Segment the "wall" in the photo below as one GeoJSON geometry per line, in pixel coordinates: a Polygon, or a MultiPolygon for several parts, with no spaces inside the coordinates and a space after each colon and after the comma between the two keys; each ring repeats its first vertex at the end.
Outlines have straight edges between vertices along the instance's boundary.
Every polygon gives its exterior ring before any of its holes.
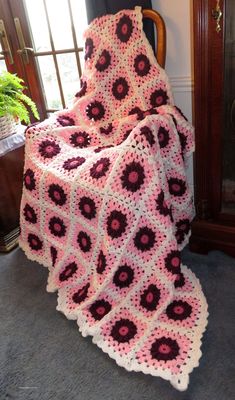
{"type": "MultiPolygon", "coordinates": [[[[192,35],[192,4],[191,0],[152,0],[152,7],[161,14],[166,24],[167,36],[167,46],[166,71],[170,79],[174,95],[175,103],[183,112],[190,121],[192,121],[192,104],[193,80],[192,35]]],[[[188,162],[187,174],[190,185],[193,185],[193,164],[192,159],[188,162]]]]}

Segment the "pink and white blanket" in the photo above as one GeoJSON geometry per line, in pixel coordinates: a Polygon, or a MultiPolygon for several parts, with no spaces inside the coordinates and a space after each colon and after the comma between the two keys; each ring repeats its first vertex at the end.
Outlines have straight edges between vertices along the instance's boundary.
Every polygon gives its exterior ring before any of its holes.
{"type": "Polygon", "coordinates": [[[166,73],[158,64],[143,32],[141,9],[137,7],[134,11],[126,10],[94,20],[85,33],[85,65],[81,83],[81,90],[76,94],[73,107],[53,114],[49,119],[27,130],[26,137],[24,184],[21,207],[21,230],[20,245],[28,257],[48,267],[49,273],[47,288],[49,292],[58,291],[58,310],[64,313],[68,319],[75,319],[83,336],[92,335],[94,342],[120,365],[128,370],[140,371],[167,379],[179,390],[186,390],[189,380],[189,373],[199,364],[201,340],[207,322],[207,304],[199,282],[193,273],[181,264],[180,251],[188,240],[193,209],[192,196],[187,183],[185,171],[185,159],[190,155],[194,148],[192,127],[174,105],[171,91],[166,73]]]}

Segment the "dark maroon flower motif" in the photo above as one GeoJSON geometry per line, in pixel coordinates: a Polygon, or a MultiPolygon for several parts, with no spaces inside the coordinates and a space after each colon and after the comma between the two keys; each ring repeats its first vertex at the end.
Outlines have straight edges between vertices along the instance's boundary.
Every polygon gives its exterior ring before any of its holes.
{"type": "Polygon", "coordinates": [[[158,107],[164,104],[167,104],[168,97],[166,92],[162,89],[158,89],[153,92],[150,97],[150,102],[153,107],[158,107]]]}
{"type": "Polygon", "coordinates": [[[181,244],[183,241],[186,235],[189,233],[190,229],[190,223],[189,219],[186,218],[181,220],[176,223],[176,228],[177,228],[175,236],[176,236],[177,242],[179,244],[181,244]]]}
{"type": "Polygon", "coordinates": [[[178,274],[180,273],[181,257],[180,252],[177,250],[173,250],[166,256],[165,261],[165,265],[168,270],[172,273],[174,274],[178,274]]]}
{"type": "Polygon", "coordinates": [[[160,148],[163,148],[167,146],[169,142],[170,137],[169,136],[169,131],[165,129],[165,128],[161,126],[158,131],[158,137],[160,148]]]}
{"type": "Polygon", "coordinates": [[[80,231],[77,237],[77,241],[81,250],[85,253],[90,251],[91,247],[91,240],[87,233],[82,231],[80,231]]]}
{"type": "Polygon", "coordinates": [[[98,300],[93,303],[90,307],[89,310],[92,316],[95,320],[101,320],[104,316],[110,312],[112,307],[110,303],[107,301],[103,299],[102,300],[98,300]]]}
{"type": "Polygon", "coordinates": [[[77,168],[85,162],[85,158],[83,157],[81,157],[77,156],[79,157],[74,157],[69,159],[64,162],[63,167],[65,169],[69,171],[73,169],[75,169],[77,168]]]}
{"type": "Polygon", "coordinates": [[[61,149],[60,148],[58,144],[54,141],[50,140],[43,140],[39,145],[39,153],[45,158],[52,158],[59,154],[61,149]]]}
{"type": "Polygon", "coordinates": [[[97,265],[96,270],[98,274],[102,274],[103,273],[105,269],[107,264],[106,262],[106,258],[102,250],[101,250],[98,256],[97,265]]]}
{"type": "Polygon", "coordinates": [[[133,269],[126,264],[124,265],[119,267],[115,273],[113,278],[113,282],[117,287],[121,288],[125,288],[130,286],[133,281],[134,277],[134,273],[133,269]]]}
{"type": "Polygon", "coordinates": [[[75,124],[75,123],[74,119],[70,117],[67,115],[61,115],[57,117],[57,120],[61,126],[65,127],[68,126],[74,126],[75,124]]]}
{"type": "Polygon", "coordinates": [[[101,127],[100,129],[100,133],[105,135],[109,135],[112,131],[113,130],[113,126],[112,123],[109,123],[108,127],[107,128],[101,127]]]}
{"type": "Polygon", "coordinates": [[[170,338],[165,337],[161,337],[161,338],[155,340],[152,345],[150,351],[151,355],[153,359],[157,359],[159,361],[164,360],[162,361],[167,361],[175,359],[179,354],[179,346],[176,340],[174,340],[170,338]]]}
{"type": "Polygon", "coordinates": [[[150,66],[150,62],[147,56],[143,54],[138,54],[140,55],[137,55],[134,61],[134,67],[137,74],[142,77],[147,75],[149,73],[151,65],[150,66]]]}
{"type": "Polygon", "coordinates": [[[26,204],[23,211],[24,215],[24,216],[26,220],[27,221],[33,224],[36,224],[37,222],[37,216],[33,208],[28,204],[26,204]]]}
{"type": "Polygon", "coordinates": [[[185,181],[182,180],[177,178],[170,178],[168,181],[169,188],[170,194],[171,194],[178,197],[184,195],[184,194],[186,190],[186,185],[185,181]]]}
{"type": "Polygon", "coordinates": [[[57,259],[57,255],[58,255],[57,249],[52,246],[51,245],[50,250],[52,262],[52,266],[54,267],[57,259]]]}
{"type": "Polygon", "coordinates": [[[121,42],[126,43],[130,38],[132,34],[133,30],[133,26],[132,21],[130,17],[126,15],[123,15],[117,24],[116,29],[116,34],[118,38],[121,42]]]}
{"type": "Polygon", "coordinates": [[[96,153],[98,153],[107,148],[111,148],[115,146],[112,145],[105,145],[107,146],[102,146],[98,147],[93,151],[96,153]]]}
{"type": "Polygon", "coordinates": [[[100,120],[104,117],[105,113],[105,109],[101,102],[97,101],[95,101],[87,105],[86,112],[88,118],[95,121],[100,120]]]}
{"type": "Polygon", "coordinates": [[[179,139],[180,139],[181,149],[183,153],[185,149],[187,144],[187,139],[186,137],[182,132],[178,131],[179,139]]]}
{"type": "Polygon", "coordinates": [[[93,200],[90,198],[85,196],[81,198],[79,202],[79,208],[81,212],[82,215],[86,218],[90,220],[96,216],[96,206],[94,200],[93,200]]]}
{"type": "Polygon", "coordinates": [[[30,246],[32,250],[34,250],[38,251],[42,249],[43,243],[39,238],[39,237],[34,234],[28,234],[28,240],[29,246],[30,246]]]}
{"type": "Polygon", "coordinates": [[[121,236],[125,232],[127,224],[127,220],[126,215],[119,211],[115,210],[113,210],[110,214],[107,219],[107,231],[109,236],[113,238],[117,238],[121,236]]]}
{"type": "Polygon", "coordinates": [[[164,193],[162,189],[158,196],[156,200],[156,208],[159,212],[162,215],[166,216],[170,214],[170,212],[169,208],[168,208],[164,198],[164,193]]]}
{"type": "Polygon", "coordinates": [[[148,126],[144,126],[140,129],[142,136],[143,134],[150,145],[152,147],[155,143],[155,141],[154,136],[152,132],[148,126]]]}
{"type": "Polygon", "coordinates": [[[117,321],[116,321],[112,328],[111,333],[111,337],[112,335],[113,339],[120,343],[126,343],[133,339],[137,332],[137,328],[133,321],[132,321],[128,319],[123,319],[123,318],[117,321]]]}
{"type": "Polygon", "coordinates": [[[111,57],[110,53],[106,50],[103,50],[95,66],[96,68],[99,72],[103,72],[104,70],[108,68],[111,62],[111,57]]]}
{"type": "Polygon", "coordinates": [[[155,232],[151,229],[147,227],[144,227],[140,228],[136,235],[134,239],[134,243],[137,249],[141,250],[142,252],[150,250],[154,245],[156,240],[155,238],[156,236],[155,232]]]}
{"type": "Polygon", "coordinates": [[[52,184],[49,186],[48,193],[48,194],[50,198],[56,205],[60,205],[61,206],[65,204],[67,199],[67,196],[63,189],[60,185],[56,184],[52,184]]]}
{"type": "Polygon", "coordinates": [[[85,54],[84,59],[86,60],[90,58],[91,58],[91,57],[93,53],[94,47],[93,40],[91,38],[87,38],[85,42],[85,54]]]}
{"type": "Polygon", "coordinates": [[[101,158],[94,164],[93,165],[90,170],[90,174],[92,178],[97,179],[98,179],[105,175],[108,170],[110,165],[110,161],[109,158],[101,158]]]}
{"type": "Polygon", "coordinates": [[[177,230],[175,234],[176,239],[178,244],[181,244],[184,240],[185,236],[183,232],[179,230],[177,230]]]}
{"type": "Polygon", "coordinates": [[[160,291],[155,284],[150,284],[147,289],[146,288],[141,296],[140,305],[149,311],[153,311],[156,310],[157,307],[160,299],[160,291]]]}
{"type": "Polygon", "coordinates": [[[117,100],[121,100],[125,98],[127,95],[129,91],[129,86],[125,78],[121,77],[117,79],[116,79],[114,83],[113,82],[112,91],[113,95],[117,100]]]}
{"type": "Polygon", "coordinates": [[[176,226],[178,230],[184,232],[182,233],[188,234],[190,230],[190,223],[189,219],[185,218],[186,219],[179,220],[176,224],[176,226]]]}
{"type": "Polygon", "coordinates": [[[174,300],[172,303],[167,306],[166,313],[169,319],[172,319],[176,321],[180,320],[181,321],[186,319],[191,316],[192,310],[192,306],[188,303],[186,301],[178,300],[174,300]]]}
{"type": "Polygon", "coordinates": [[[91,140],[90,136],[84,131],[82,132],[77,132],[73,133],[70,137],[70,141],[73,146],[75,147],[84,148],[88,146],[90,144],[91,140]]]}
{"type": "Polygon", "coordinates": [[[83,97],[86,93],[87,89],[87,82],[82,80],[81,78],[80,83],[80,87],[81,87],[80,91],[78,91],[75,95],[75,97],[79,97],[79,98],[83,97]]]}
{"type": "Polygon", "coordinates": [[[66,281],[75,274],[78,268],[76,263],[75,262],[71,262],[73,263],[68,264],[62,272],[60,273],[59,278],[59,279],[61,282],[66,281]]]}
{"type": "Polygon", "coordinates": [[[66,227],[62,219],[61,219],[57,217],[52,217],[49,222],[49,229],[50,231],[54,236],[61,237],[65,236],[66,232],[66,227]]]}
{"type": "Polygon", "coordinates": [[[79,304],[84,301],[87,297],[88,296],[88,292],[90,285],[90,283],[85,284],[83,287],[73,294],[72,299],[74,303],[79,304]]]}
{"type": "Polygon", "coordinates": [[[185,284],[185,279],[183,274],[182,273],[181,271],[179,274],[177,274],[174,284],[175,288],[180,288],[184,286],[185,284]]]}
{"type": "Polygon", "coordinates": [[[134,192],[135,192],[140,189],[140,188],[144,182],[145,176],[144,169],[140,163],[134,161],[128,164],[127,164],[125,168],[121,177],[122,185],[122,187],[129,191],[134,192]]]}
{"type": "Polygon", "coordinates": [[[31,169],[27,169],[24,174],[24,184],[26,188],[27,189],[31,191],[35,189],[36,185],[35,177],[34,173],[31,169]]]}

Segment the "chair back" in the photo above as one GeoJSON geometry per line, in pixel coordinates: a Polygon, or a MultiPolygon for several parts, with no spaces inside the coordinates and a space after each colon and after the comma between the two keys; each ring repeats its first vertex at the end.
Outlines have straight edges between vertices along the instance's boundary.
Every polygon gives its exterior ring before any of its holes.
{"type": "Polygon", "coordinates": [[[160,66],[164,68],[165,67],[166,51],[166,30],[164,21],[160,14],[156,11],[151,9],[142,9],[142,11],[143,17],[152,20],[155,26],[157,34],[156,48],[155,53],[157,60],[160,66]]]}

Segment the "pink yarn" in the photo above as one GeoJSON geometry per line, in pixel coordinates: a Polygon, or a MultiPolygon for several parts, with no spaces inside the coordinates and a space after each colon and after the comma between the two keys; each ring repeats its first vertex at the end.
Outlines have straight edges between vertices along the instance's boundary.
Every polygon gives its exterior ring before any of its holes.
{"type": "Polygon", "coordinates": [[[47,120],[28,129],[26,135],[24,184],[21,207],[21,230],[20,245],[30,259],[38,261],[49,269],[47,291],[58,291],[58,309],[70,319],[76,320],[83,336],[93,335],[93,342],[128,370],[140,371],[167,379],[179,390],[186,390],[190,372],[197,366],[200,357],[201,338],[207,323],[207,304],[199,282],[193,273],[181,264],[180,251],[188,241],[193,210],[192,195],[185,175],[185,159],[194,151],[193,128],[174,105],[171,91],[166,73],[157,63],[150,46],[143,32],[141,11],[138,7],[134,10],[124,10],[115,15],[107,16],[94,20],[85,33],[85,64],[80,91],[76,93],[73,107],[55,113],[47,120]]]}

